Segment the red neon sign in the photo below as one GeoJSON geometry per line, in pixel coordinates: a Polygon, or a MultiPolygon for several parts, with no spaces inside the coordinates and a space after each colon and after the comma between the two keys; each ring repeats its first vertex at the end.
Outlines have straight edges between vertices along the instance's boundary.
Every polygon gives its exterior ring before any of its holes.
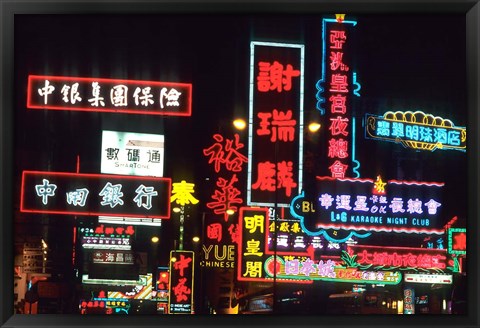
{"type": "Polygon", "coordinates": [[[192,84],[184,83],[149,81],[96,78],[28,75],[27,108],[34,109],[66,110],[96,112],[108,112],[134,114],[178,116],[191,116],[192,90],[192,84]]]}
{"type": "Polygon", "coordinates": [[[401,268],[434,269],[446,269],[447,265],[446,249],[432,249],[418,248],[398,247],[364,246],[352,245],[347,247],[347,250],[350,255],[356,255],[356,262],[361,265],[365,265],[380,266],[386,269],[390,267],[401,268]]]}

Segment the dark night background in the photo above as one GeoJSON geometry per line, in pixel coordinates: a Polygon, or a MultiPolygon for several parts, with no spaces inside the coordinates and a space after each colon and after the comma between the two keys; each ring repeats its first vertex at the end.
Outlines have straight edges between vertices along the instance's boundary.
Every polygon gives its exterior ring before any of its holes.
{"type": "MultiPolygon", "coordinates": [[[[196,196],[201,202],[186,221],[186,241],[199,232],[199,213],[210,199],[213,186],[204,180],[215,172],[201,152],[213,143],[212,134],[219,132],[232,137],[231,120],[235,117],[248,117],[248,94],[250,41],[273,41],[305,44],[305,123],[312,117],[318,117],[315,107],[315,84],[321,76],[322,44],[321,15],[207,15],[168,15],[38,15],[20,15],[15,18],[15,96],[14,121],[15,165],[14,193],[16,221],[34,227],[44,221],[40,215],[18,213],[21,170],[35,170],[75,172],[78,154],[81,173],[100,173],[101,130],[165,134],[165,177],[171,177],[173,182],[184,180],[196,183],[196,196]],[[124,114],[31,110],[26,108],[27,78],[29,74],[180,82],[193,84],[192,117],[166,117],[124,114]]],[[[365,139],[361,121],[365,113],[380,115],[387,111],[422,111],[451,120],[457,126],[467,126],[466,84],[465,19],[464,14],[452,15],[406,15],[347,15],[346,19],[359,22],[350,35],[355,51],[352,63],[362,87],[360,98],[355,99],[352,110],[357,116],[357,158],[361,163],[361,178],[375,178],[379,173],[385,179],[432,181],[445,181],[443,201],[446,222],[454,215],[459,215],[459,226],[465,226],[467,209],[467,161],[465,153],[454,151],[417,152],[397,144],[365,139]]],[[[161,231],[165,260],[174,242],[168,238],[175,224],[164,219],[162,229],[142,227],[137,231],[147,237],[161,231]]],[[[377,236],[376,243],[386,245],[419,246],[419,237],[389,236],[377,236]]],[[[62,227],[72,224],[69,218],[51,215],[48,222],[56,227],[59,239],[72,240],[62,235],[62,227]]],[[[319,143],[328,135],[327,122],[322,121],[322,129],[318,136],[319,143]]],[[[315,164],[316,171],[304,176],[311,179],[323,169],[320,162],[315,164]]],[[[241,135],[246,154],[248,142],[246,129],[241,135]]],[[[147,249],[150,238],[144,238],[145,244],[139,241],[137,247],[147,249]]],[[[306,150],[314,150],[316,142],[306,143],[306,150]]],[[[93,217],[79,220],[88,225],[93,217]]]]}

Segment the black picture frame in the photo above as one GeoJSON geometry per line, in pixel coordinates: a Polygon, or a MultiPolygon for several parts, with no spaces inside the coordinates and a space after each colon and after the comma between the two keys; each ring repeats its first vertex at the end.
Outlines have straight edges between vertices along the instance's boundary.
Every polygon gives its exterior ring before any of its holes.
{"type": "Polygon", "coordinates": [[[478,159],[480,151],[478,130],[480,126],[478,111],[480,107],[479,65],[480,37],[480,5],[477,0],[423,0],[419,1],[399,0],[392,1],[372,0],[367,2],[351,0],[299,1],[290,0],[280,1],[225,1],[184,0],[180,1],[103,1],[99,2],[87,1],[80,2],[58,1],[24,1],[6,0],[1,2],[1,65],[0,154],[0,210],[0,253],[3,257],[0,272],[0,323],[2,327],[93,327],[122,326],[131,327],[218,326],[247,326],[258,327],[268,325],[298,327],[332,326],[336,327],[387,326],[424,327],[478,327],[480,323],[477,306],[479,300],[478,267],[480,262],[478,248],[478,225],[479,211],[478,198],[480,181],[478,159]],[[212,13],[216,14],[233,13],[300,13],[313,11],[334,13],[339,12],[372,13],[464,13],[466,18],[468,105],[468,127],[469,135],[467,148],[468,168],[468,240],[467,245],[469,254],[468,269],[468,315],[437,316],[433,315],[419,316],[294,317],[290,316],[204,316],[126,317],[48,315],[13,315],[13,220],[14,216],[13,201],[13,163],[14,95],[13,82],[15,73],[13,69],[14,21],[16,15],[29,14],[75,14],[156,13],[212,13]]]}

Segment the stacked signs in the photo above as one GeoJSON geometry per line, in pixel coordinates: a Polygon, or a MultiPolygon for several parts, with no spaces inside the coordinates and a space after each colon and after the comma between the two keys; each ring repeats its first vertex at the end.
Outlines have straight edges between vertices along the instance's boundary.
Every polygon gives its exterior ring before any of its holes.
{"type": "MultiPolygon", "coordinates": [[[[164,135],[158,135],[103,130],[102,137],[101,172],[115,174],[126,174],[132,176],[140,176],[163,177],[164,155],[164,135]]],[[[131,216],[127,218],[122,217],[102,216],[99,217],[99,222],[158,226],[162,224],[160,218],[169,218],[170,212],[170,198],[171,180],[168,179],[169,183],[168,190],[168,195],[163,195],[155,194],[155,190],[150,187],[143,187],[142,193],[142,197],[152,197],[161,199],[169,204],[165,208],[166,212],[162,216],[148,215],[135,217],[131,216]]],[[[150,206],[146,202],[143,206],[150,206]]]]}
{"type": "Polygon", "coordinates": [[[169,309],[169,313],[174,314],[191,314],[193,310],[193,291],[194,269],[194,253],[191,251],[178,251],[170,251],[170,279],[169,283],[170,287],[170,293],[168,299],[169,309]]]}
{"type": "Polygon", "coordinates": [[[247,185],[247,205],[252,206],[275,206],[288,207],[292,196],[296,195],[302,188],[303,146],[303,131],[304,45],[293,44],[258,42],[251,42],[250,85],[249,130],[248,180],[247,185]]]}

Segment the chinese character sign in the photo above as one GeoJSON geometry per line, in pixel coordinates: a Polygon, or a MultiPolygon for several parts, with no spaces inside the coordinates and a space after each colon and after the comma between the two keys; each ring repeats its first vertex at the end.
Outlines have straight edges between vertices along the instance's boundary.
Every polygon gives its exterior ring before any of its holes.
{"type": "Polygon", "coordinates": [[[205,268],[235,268],[236,248],[235,250],[238,240],[238,223],[232,221],[226,221],[221,217],[214,215],[205,217],[205,224],[204,239],[202,245],[202,260],[200,261],[200,265],[205,268]]]}
{"type": "Polygon", "coordinates": [[[448,229],[448,253],[450,254],[465,255],[466,253],[466,245],[467,247],[466,240],[466,228],[452,228],[448,229]]]}
{"type": "Polygon", "coordinates": [[[466,151],[466,141],[467,133],[465,127],[457,127],[449,120],[419,111],[413,112],[387,112],[382,116],[366,114],[366,137],[368,138],[398,143],[405,147],[421,150],[434,151],[438,149],[466,151]]]}
{"type": "Polygon", "coordinates": [[[101,173],[143,176],[151,176],[162,177],[164,164],[164,136],[162,135],[133,133],[127,132],[110,131],[104,130],[102,134],[101,161],[101,173]]]}
{"type": "Polygon", "coordinates": [[[268,227],[266,226],[268,214],[268,208],[255,208],[241,207],[239,216],[240,238],[238,246],[238,258],[237,279],[240,281],[264,281],[265,279],[264,263],[266,259],[265,250],[265,237],[268,227]]]}
{"type": "Polygon", "coordinates": [[[302,177],[303,156],[302,152],[303,146],[303,68],[304,46],[299,44],[285,44],[262,42],[251,42],[250,93],[251,97],[249,111],[250,120],[249,129],[249,141],[250,147],[248,161],[247,205],[260,206],[279,206],[288,207],[291,197],[297,195],[301,189],[302,177]]]}
{"type": "Polygon", "coordinates": [[[414,289],[412,288],[405,288],[404,291],[403,295],[404,303],[404,309],[403,313],[406,314],[415,314],[415,308],[414,297],[415,299],[414,289]]]}
{"type": "Polygon", "coordinates": [[[389,180],[384,182],[379,176],[376,180],[372,179],[317,177],[317,185],[315,195],[309,195],[305,197],[298,197],[292,202],[291,211],[303,220],[303,225],[308,228],[311,233],[319,229],[344,229],[361,231],[425,233],[432,234],[444,234],[445,220],[441,214],[444,206],[442,198],[444,183],[389,180]],[[307,201],[314,205],[314,210],[306,211],[304,205],[307,201]]]}
{"type": "Polygon", "coordinates": [[[325,118],[329,130],[326,140],[328,149],[327,154],[328,162],[325,168],[329,170],[329,175],[335,178],[341,178],[349,176],[350,161],[352,151],[351,118],[352,95],[358,95],[359,85],[356,81],[356,75],[351,65],[350,38],[352,34],[352,26],[356,26],[356,22],[324,18],[323,23],[323,53],[322,78],[317,84],[317,108],[325,118]]]}
{"type": "Polygon", "coordinates": [[[164,82],[94,78],[29,75],[28,82],[27,108],[36,109],[66,110],[96,112],[105,112],[152,115],[187,116],[191,115],[192,84],[183,83],[164,82]]]}
{"type": "Polygon", "coordinates": [[[433,270],[437,272],[441,272],[447,268],[447,250],[419,248],[397,247],[372,246],[360,245],[349,245],[347,251],[351,257],[355,257],[355,261],[361,266],[371,266],[385,270],[393,269],[408,270],[416,269],[419,270],[433,270]]]}
{"type": "Polygon", "coordinates": [[[233,138],[229,138],[219,134],[213,135],[214,142],[208,147],[203,150],[203,154],[208,158],[208,163],[213,166],[215,171],[214,175],[217,179],[215,185],[215,189],[211,197],[211,201],[207,202],[207,207],[212,210],[214,214],[222,215],[225,222],[229,222],[229,216],[226,210],[238,211],[238,206],[244,202],[238,185],[240,176],[243,170],[243,164],[247,162],[247,158],[243,153],[244,144],[240,140],[239,134],[235,134],[233,138]]]}
{"type": "Polygon", "coordinates": [[[175,260],[170,260],[170,292],[168,301],[169,305],[169,313],[176,314],[191,314],[193,309],[192,307],[193,301],[193,291],[194,269],[194,252],[190,251],[177,251],[170,251],[170,258],[175,260]]]}
{"type": "Polygon", "coordinates": [[[23,171],[20,210],[24,212],[96,216],[100,215],[109,216],[169,218],[170,212],[170,196],[171,180],[167,178],[145,177],[98,174],[85,174],[57,172],[23,171]]]}

